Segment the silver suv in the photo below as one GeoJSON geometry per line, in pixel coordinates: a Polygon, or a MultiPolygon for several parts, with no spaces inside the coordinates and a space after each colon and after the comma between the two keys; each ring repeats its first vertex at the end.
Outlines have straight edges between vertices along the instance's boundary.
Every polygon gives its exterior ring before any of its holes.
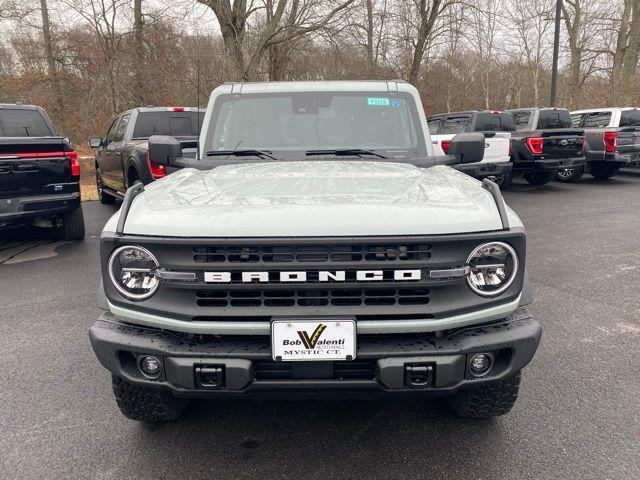
{"type": "Polygon", "coordinates": [[[105,311],[90,330],[91,345],[102,364],[112,373],[114,391],[120,409],[129,418],[149,422],[175,420],[190,398],[254,396],[298,397],[412,395],[447,395],[454,412],[465,417],[489,417],[508,413],[517,398],[521,369],[531,361],[541,337],[541,325],[522,307],[532,301],[525,265],[525,232],[519,217],[505,205],[495,182],[475,180],[449,166],[483,160],[484,135],[464,132],[452,139],[448,156],[435,157],[418,91],[404,81],[330,82],[225,84],[213,91],[206,112],[196,159],[182,157],[180,143],[171,137],[155,136],[148,142],[153,162],[182,169],[148,186],[137,184],[128,190],[121,209],[105,225],[101,239],[102,286],[99,300],[105,311]]]}

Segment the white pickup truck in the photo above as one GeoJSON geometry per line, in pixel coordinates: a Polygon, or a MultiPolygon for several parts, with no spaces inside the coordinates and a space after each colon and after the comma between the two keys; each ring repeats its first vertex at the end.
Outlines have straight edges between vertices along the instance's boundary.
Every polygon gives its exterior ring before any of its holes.
{"type": "Polygon", "coordinates": [[[457,134],[467,132],[479,132],[485,134],[485,154],[482,161],[474,164],[459,165],[455,168],[476,178],[489,178],[503,188],[508,188],[512,179],[512,164],[510,160],[510,147],[511,131],[516,130],[513,118],[509,113],[493,110],[478,110],[474,111],[454,112],[430,116],[427,120],[435,155],[447,155],[453,138],[457,134]]]}

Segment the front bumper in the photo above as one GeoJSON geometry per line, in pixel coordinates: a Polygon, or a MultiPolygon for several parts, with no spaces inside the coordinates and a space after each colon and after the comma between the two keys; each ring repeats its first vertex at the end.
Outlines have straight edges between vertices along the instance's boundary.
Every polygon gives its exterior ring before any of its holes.
{"type": "Polygon", "coordinates": [[[513,375],[531,361],[540,341],[542,330],[540,325],[523,307],[496,323],[458,330],[446,336],[421,334],[381,335],[358,335],[357,355],[354,362],[274,362],[271,357],[270,342],[268,336],[223,337],[205,336],[181,336],[161,330],[121,323],[109,312],[103,314],[89,330],[91,344],[100,362],[114,374],[136,384],[169,389],[178,397],[229,397],[240,396],[283,397],[300,396],[309,397],[400,394],[446,395],[455,393],[458,389],[498,380],[513,375]],[[137,360],[144,354],[160,357],[164,369],[158,380],[149,380],[139,371],[137,360]],[[468,370],[470,355],[481,352],[488,353],[493,357],[492,367],[486,375],[480,378],[473,377],[468,370]],[[419,386],[411,385],[406,378],[407,365],[427,365],[432,373],[429,381],[419,386]],[[219,381],[213,386],[203,384],[199,376],[202,368],[220,369],[219,381]]]}
{"type": "Polygon", "coordinates": [[[585,157],[573,157],[575,158],[556,159],[558,158],[550,159],[542,159],[519,161],[513,161],[513,171],[519,173],[543,172],[556,171],[561,169],[578,167],[585,164],[585,157]]]}
{"type": "Polygon", "coordinates": [[[51,217],[56,215],[74,210],[80,207],[80,192],[71,192],[73,193],[26,196],[0,200],[0,225],[23,222],[39,217],[51,217]]]}
{"type": "Polygon", "coordinates": [[[454,168],[472,177],[480,179],[493,176],[497,176],[507,174],[512,171],[513,165],[511,162],[495,163],[484,163],[481,162],[477,163],[455,165],[454,168]]]}

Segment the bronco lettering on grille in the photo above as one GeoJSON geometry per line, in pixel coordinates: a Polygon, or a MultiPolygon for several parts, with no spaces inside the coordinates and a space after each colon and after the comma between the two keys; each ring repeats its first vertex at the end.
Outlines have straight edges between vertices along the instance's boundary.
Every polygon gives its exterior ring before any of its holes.
{"type": "MultiPolygon", "coordinates": [[[[347,272],[343,270],[336,271],[317,271],[313,272],[301,271],[283,271],[279,272],[259,271],[245,271],[241,272],[240,282],[245,283],[267,283],[276,281],[282,283],[306,282],[309,273],[313,273],[318,282],[345,282],[347,272]]],[[[385,281],[384,270],[357,270],[355,273],[356,280],[360,282],[375,281],[385,281]]],[[[393,281],[418,281],[422,279],[422,271],[418,269],[412,270],[393,270],[393,281]]],[[[204,279],[206,283],[232,283],[232,272],[226,271],[217,271],[215,272],[204,272],[204,279]]]]}

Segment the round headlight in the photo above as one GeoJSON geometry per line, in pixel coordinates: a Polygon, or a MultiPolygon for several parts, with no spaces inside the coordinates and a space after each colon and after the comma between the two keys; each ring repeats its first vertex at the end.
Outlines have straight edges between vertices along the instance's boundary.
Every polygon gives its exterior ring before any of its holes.
{"type": "Polygon", "coordinates": [[[112,254],[109,260],[108,268],[110,277],[113,284],[120,294],[131,300],[144,300],[152,296],[158,288],[160,281],[156,275],[156,271],[159,266],[158,262],[151,252],[144,248],[135,246],[124,246],[116,249],[112,254]]]}
{"type": "Polygon", "coordinates": [[[483,296],[496,296],[506,291],[516,278],[518,267],[518,259],[515,250],[508,244],[501,242],[491,242],[480,246],[475,249],[467,259],[467,265],[469,268],[469,274],[467,278],[467,282],[470,288],[477,294],[483,296]]]}

